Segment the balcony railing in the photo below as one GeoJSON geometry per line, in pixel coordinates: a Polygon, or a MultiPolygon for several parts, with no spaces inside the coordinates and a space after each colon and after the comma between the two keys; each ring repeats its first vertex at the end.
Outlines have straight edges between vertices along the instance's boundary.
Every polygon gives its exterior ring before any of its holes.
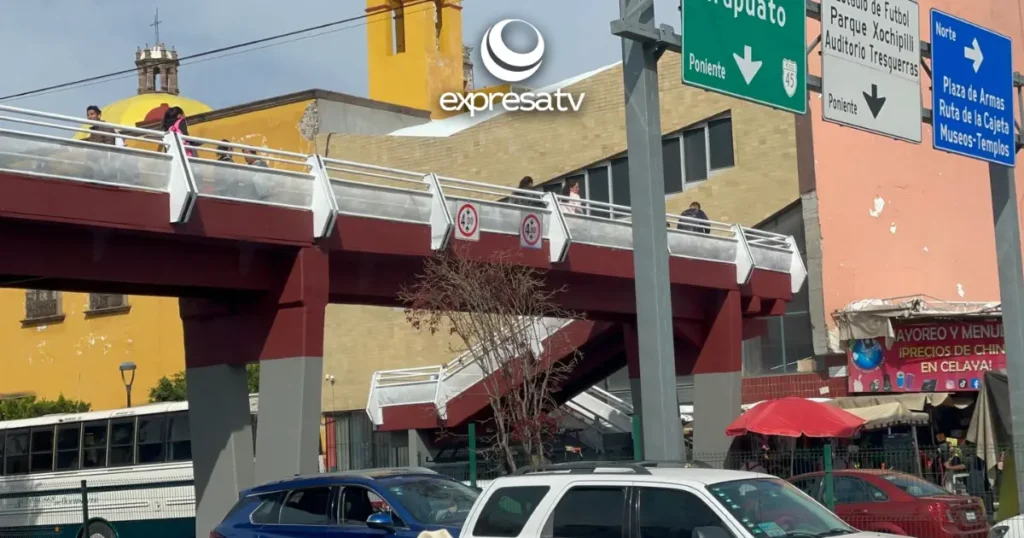
{"type": "MultiPolygon", "coordinates": [[[[456,234],[455,223],[459,210],[469,204],[477,214],[477,228],[484,233],[520,236],[529,216],[539,222],[539,240],[523,248],[546,248],[551,263],[564,262],[572,243],[622,250],[632,250],[631,213],[629,207],[501,186],[425,172],[409,171],[197,137],[98,122],[0,105],[0,171],[52,180],[97,184],[119,188],[169,194],[169,221],[175,223],[187,222],[198,197],[220,198],[241,203],[271,205],[313,213],[310,240],[327,237],[333,232],[338,215],[420,224],[431,228],[431,248],[444,249],[456,234]]],[[[754,268],[790,274],[793,292],[800,290],[807,273],[793,238],[732,224],[665,215],[670,256],[734,264],[738,283],[746,283],[754,268]]]]}

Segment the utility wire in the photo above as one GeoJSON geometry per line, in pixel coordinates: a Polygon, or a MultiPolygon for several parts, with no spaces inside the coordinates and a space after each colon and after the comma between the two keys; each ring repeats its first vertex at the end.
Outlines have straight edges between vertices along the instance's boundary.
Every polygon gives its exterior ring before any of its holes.
{"type": "MultiPolygon", "coordinates": [[[[249,47],[330,28],[342,25],[365,20],[382,12],[394,12],[396,8],[389,8],[376,13],[361,15],[258,39],[193,54],[179,57],[178,62],[203,59],[207,61],[237,54],[284,44],[310,37],[315,37],[358,26],[356,25],[323,32],[312,36],[306,36],[280,43],[274,43],[250,50],[237,50],[249,47]],[[219,57],[214,55],[232,51],[238,51],[233,54],[226,54],[219,57]]],[[[14,100],[69,89],[80,86],[89,85],[123,79],[136,74],[138,69],[134,68],[118,71],[13,94],[0,97],[0,101],[14,100]]],[[[403,5],[403,9],[429,3],[435,3],[435,0],[420,0],[403,5]]],[[[174,62],[176,60],[166,60],[157,65],[174,62]]]]}

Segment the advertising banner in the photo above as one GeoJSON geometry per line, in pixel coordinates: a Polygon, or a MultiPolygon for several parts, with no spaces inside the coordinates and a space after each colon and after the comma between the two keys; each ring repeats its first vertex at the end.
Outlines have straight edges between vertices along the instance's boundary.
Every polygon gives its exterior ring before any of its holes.
{"type": "Polygon", "coordinates": [[[938,322],[923,324],[894,324],[895,339],[888,349],[884,338],[866,339],[851,342],[849,354],[849,392],[855,393],[977,391],[984,371],[1006,369],[1002,321],[938,322]]]}

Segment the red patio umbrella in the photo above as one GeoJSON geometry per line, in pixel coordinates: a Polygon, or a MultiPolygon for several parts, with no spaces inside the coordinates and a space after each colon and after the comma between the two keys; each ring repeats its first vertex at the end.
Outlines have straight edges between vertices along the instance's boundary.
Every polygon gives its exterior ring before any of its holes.
{"type": "Polygon", "coordinates": [[[740,436],[748,433],[792,437],[833,437],[844,438],[851,437],[867,422],[860,417],[834,406],[798,397],[789,397],[761,403],[739,416],[726,430],[728,436],[740,436]]]}

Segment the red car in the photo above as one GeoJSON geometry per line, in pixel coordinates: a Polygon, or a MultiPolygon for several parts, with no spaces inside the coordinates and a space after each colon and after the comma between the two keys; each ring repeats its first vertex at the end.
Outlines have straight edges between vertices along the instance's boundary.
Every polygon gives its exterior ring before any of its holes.
{"type": "MultiPolygon", "coordinates": [[[[932,483],[911,475],[890,470],[850,469],[833,471],[834,483],[835,513],[847,523],[860,530],[911,536],[919,538],[986,538],[990,530],[983,502],[979,498],[952,494],[932,483]]],[[[824,505],[824,472],[797,475],[788,481],[824,505]]]]}

